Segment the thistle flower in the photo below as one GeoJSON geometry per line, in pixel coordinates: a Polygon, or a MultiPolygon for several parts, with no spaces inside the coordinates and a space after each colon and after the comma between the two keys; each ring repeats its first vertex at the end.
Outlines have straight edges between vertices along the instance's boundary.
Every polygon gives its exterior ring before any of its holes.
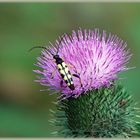
{"type": "Polygon", "coordinates": [[[67,83],[63,82],[63,86],[60,85],[62,78],[56,66],[56,63],[52,60],[53,56],[45,49],[42,51],[42,55],[38,58],[37,66],[43,69],[41,70],[35,70],[35,72],[42,75],[36,81],[45,86],[50,87],[50,89],[56,91],[61,92],[63,96],[67,98],[71,96],[77,97],[83,93],[90,90],[94,89],[98,89],[102,87],[109,87],[112,81],[118,79],[117,74],[121,71],[127,70],[126,64],[130,58],[129,50],[126,49],[127,44],[122,40],[115,35],[109,34],[108,38],[105,31],[101,34],[98,29],[93,30],[78,30],[77,32],[73,31],[71,37],[66,34],[62,38],[61,43],[57,40],[54,45],[45,46],[54,54],[56,54],[57,50],[59,55],[64,61],[68,66],[69,69],[72,74],[77,74],[80,78],[82,83],[82,87],[79,79],[75,77],[72,77],[76,89],[72,91],[66,84],[67,83]],[[55,72],[53,78],[52,77],[52,72],[55,72]]]}
{"type": "Polygon", "coordinates": [[[136,110],[133,104],[133,100],[126,90],[119,84],[114,81],[118,79],[117,73],[128,69],[126,65],[131,56],[129,52],[126,48],[126,43],[115,35],[109,34],[108,38],[105,31],[101,34],[98,29],[93,30],[78,30],[77,32],[73,31],[71,37],[65,34],[59,42],[57,39],[53,46],[52,43],[44,49],[41,54],[36,65],[40,67],[43,70],[35,70],[35,72],[42,75],[36,81],[43,85],[49,87],[50,91],[60,92],[62,96],[61,101],[56,103],[57,111],[52,111],[55,118],[49,121],[54,125],[60,127],[54,134],[58,134],[59,136],[72,137],[129,137],[137,134],[136,124],[137,124],[135,112],[136,110]],[[53,61],[53,56],[52,54],[56,55],[57,53],[63,60],[67,65],[71,74],[76,74],[79,78],[72,76],[73,81],[75,89],[73,90],[70,89],[65,82],[61,82],[63,79],[60,74],[60,71],[58,70],[56,62],[53,61]]]}

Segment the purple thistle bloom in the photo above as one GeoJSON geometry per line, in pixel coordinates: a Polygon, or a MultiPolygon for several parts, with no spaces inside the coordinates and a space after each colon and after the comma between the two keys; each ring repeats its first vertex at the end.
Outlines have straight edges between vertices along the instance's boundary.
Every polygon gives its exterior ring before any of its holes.
{"type": "Polygon", "coordinates": [[[42,55],[38,59],[37,65],[44,70],[35,70],[35,72],[42,75],[37,81],[42,85],[50,87],[50,89],[59,92],[61,92],[63,96],[67,98],[71,96],[78,97],[82,93],[84,93],[89,90],[96,89],[103,87],[108,87],[111,83],[111,81],[118,79],[117,75],[120,71],[124,71],[129,69],[125,66],[131,56],[129,52],[126,48],[127,44],[125,43],[115,35],[110,34],[107,38],[104,30],[101,36],[98,29],[94,30],[78,30],[78,32],[73,31],[71,36],[65,35],[61,42],[56,41],[55,45],[51,45],[47,47],[49,51],[45,50],[42,51],[42,55]],[[75,90],[72,91],[66,84],[67,83],[63,82],[63,86],[60,85],[62,78],[56,66],[56,63],[52,60],[53,56],[48,52],[50,51],[54,54],[56,54],[59,47],[58,55],[64,60],[64,62],[67,64],[71,74],[75,74],[79,75],[80,79],[73,76],[72,77],[75,86],[75,90]],[[55,72],[53,78],[51,77],[54,70],[55,72]],[[81,88],[80,78],[83,86],[81,88]]]}

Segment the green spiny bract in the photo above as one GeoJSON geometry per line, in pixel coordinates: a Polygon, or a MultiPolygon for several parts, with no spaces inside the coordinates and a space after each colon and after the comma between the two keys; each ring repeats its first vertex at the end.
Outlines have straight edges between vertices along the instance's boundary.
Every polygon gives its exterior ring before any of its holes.
{"type": "Polygon", "coordinates": [[[57,112],[55,112],[55,117],[57,118],[53,122],[56,126],[60,126],[59,131],[58,129],[57,134],[60,136],[71,137],[131,137],[136,131],[135,127],[136,123],[134,119],[135,115],[135,110],[133,106],[133,102],[131,97],[120,84],[116,86],[113,86],[109,88],[102,88],[95,90],[89,91],[85,94],[82,95],[75,99],[76,98],[69,98],[58,103],[57,106],[57,112]]]}

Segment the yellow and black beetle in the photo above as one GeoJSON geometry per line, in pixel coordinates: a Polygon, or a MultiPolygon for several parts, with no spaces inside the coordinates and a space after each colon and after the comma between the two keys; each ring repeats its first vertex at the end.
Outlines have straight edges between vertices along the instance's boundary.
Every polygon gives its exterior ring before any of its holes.
{"type": "MultiPolygon", "coordinates": [[[[51,51],[49,51],[46,47],[40,46],[36,46],[32,48],[28,51],[30,51],[35,48],[42,48],[48,51],[53,57],[53,59],[54,59],[57,66],[57,68],[62,78],[62,80],[60,82],[61,88],[63,86],[63,82],[64,80],[67,85],[71,90],[75,90],[75,86],[73,82],[72,76],[76,77],[80,79],[80,84],[81,82],[81,81],[80,77],[76,74],[71,74],[71,72],[69,70],[67,65],[63,60],[58,54],[59,48],[58,49],[56,54],[52,54],[51,51]]],[[[53,73],[52,74],[53,76],[53,73]]],[[[81,85],[82,87],[82,84],[81,85]]]]}

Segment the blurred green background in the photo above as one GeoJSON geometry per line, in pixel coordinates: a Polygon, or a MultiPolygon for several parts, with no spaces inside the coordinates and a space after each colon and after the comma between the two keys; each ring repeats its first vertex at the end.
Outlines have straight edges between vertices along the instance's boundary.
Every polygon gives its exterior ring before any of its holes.
{"type": "Polygon", "coordinates": [[[111,32],[117,35],[128,43],[128,48],[130,48],[133,55],[128,66],[132,67],[135,66],[136,68],[120,74],[120,77],[125,78],[122,83],[132,95],[137,103],[138,102],[137,106],[140,107],[139,97],[140,98],[139,88],[140,80],[140,41],[140,3],[0,3],[0,137],[52,137],[51,132],[56,129],[50,125],[48,121],[51,117],[49,113],[49,109],[55,109],[55,105],[51,102],[56,100],[57,95],[49,95],[48,93],[38,91],[45,88],[34,82],[36,74],[31,71],[37,67],[33,65],[36,63],[36,57],[40,55],[40,50],[35,50],[29,53],[27,50],[34,46],[48,44],[49,41],[54,42],[56,38],[66,32],[70,34],[72,29],[77,30],[79,27],[88,29],[99,28],[101,32],[104,28],[108,33],[111,32]]]}

